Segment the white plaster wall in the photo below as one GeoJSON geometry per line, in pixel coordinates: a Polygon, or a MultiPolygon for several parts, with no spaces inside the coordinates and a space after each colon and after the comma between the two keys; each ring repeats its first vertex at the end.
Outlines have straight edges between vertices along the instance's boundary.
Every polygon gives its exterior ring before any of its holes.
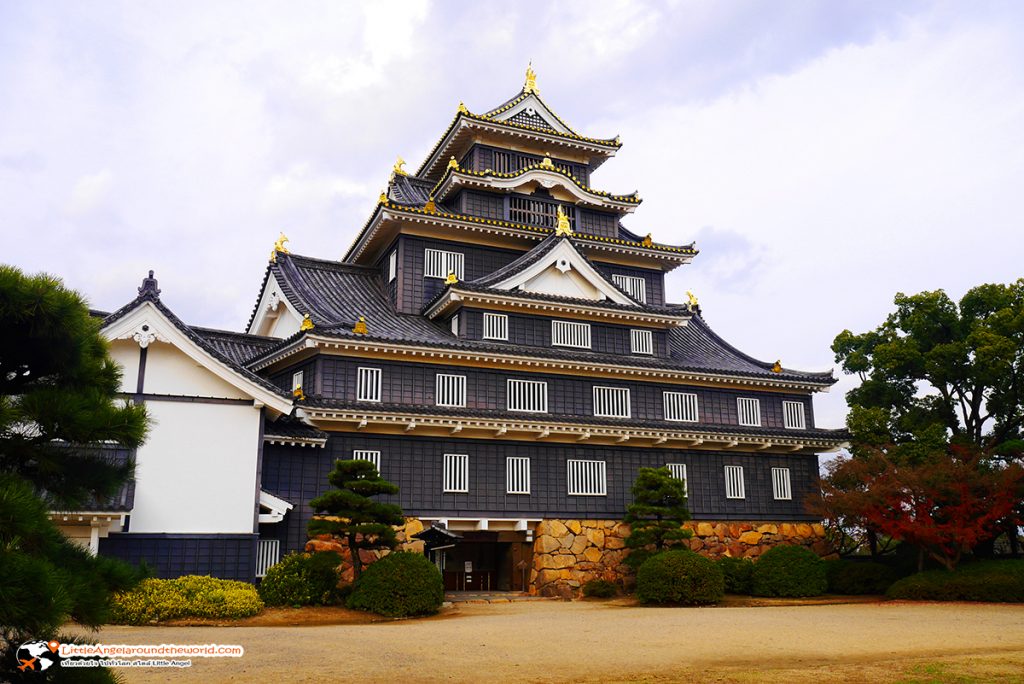
{"type": "Polygon", "coordinates": [[[243,399],[251,398],[215,375],[172,345],[160,342],[152,342],[148,348],[144,381],[144,392],[148,394],[161,394],[243,399]]]}
{"type": "Polygon", "coordinates": [[[602,293],[584,278],[574,270],[563,273],[555,268],[551,267],[532,278],[522,285],[521,289],[525,291],[577,298],[599,300],[603,298],[602,293]]]}
{"type": "Polygon", "coordinates": [[[127,340],[115,340],[110,343],[110,356],[122,367],[122,374],[121,391],[134,394],[136,390],[140,350],[139,345],[133,341],[127,340]]]}
{"type": "Polygon", "coordinates": [[[270,328],[266,335],[271,337],[286,338],[299,331],[301,323],[301,319],[297,318],[290,310],[283,310],[272,323],[270,328]]]}
{"type": "MultiPolygon", "coordinates": [[[[251,533],[253,529],[260,413],[253,406],[181,402],[151,401],[145,405],[155,421],[147,441],[137,452],[135,504],[128,531],[135,533],[251,533]]],[[[147,359],[146,391],[152,391],[149,386],[149,363],[147,359]]]]}

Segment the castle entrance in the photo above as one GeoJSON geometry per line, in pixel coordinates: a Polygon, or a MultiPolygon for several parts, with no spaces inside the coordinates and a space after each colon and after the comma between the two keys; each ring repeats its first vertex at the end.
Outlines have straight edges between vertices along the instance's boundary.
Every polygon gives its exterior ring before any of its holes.
{"type": "Polygon", "coordinates": [[[500,531],[462,531],[460,541],[450,548],[444,550],[442,573],[446,591],[492,592],[497,591],[528,591],[532,561],[532,542],[528,542],[526,532],[500,531]]]}

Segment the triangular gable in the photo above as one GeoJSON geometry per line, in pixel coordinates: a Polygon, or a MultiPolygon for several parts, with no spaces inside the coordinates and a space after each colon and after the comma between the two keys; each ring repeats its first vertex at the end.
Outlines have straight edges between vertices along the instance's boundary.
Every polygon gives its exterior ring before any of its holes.
{"type": "Polygon", "coordinates": [[[303,317],[286,296],[276,275],[272,271],[267,277],[247,332],[251,334],[284,339],[299,331],[303,317]]]}
{"type": "Polygon", "coordinates": [[[489,112],[483,116],[499,121],[506,121],[539,127],[546,127],[563,134],[576,135],[574,131],[546,105],[540,97],[534,93],[528,93],[516,98],[510,103],[489,112]]]}
{"type": "Polygon", "coordinates": [[[292,402],[283,396],[266,381],[245,369],[237,367],[203,342],[201,337],[189,331],[185,325],[163,311],[163,305],[151,299],[140,298],[133,308],[117,312],[101,331],[108,340],[132,340],[144,348],[157,341],[171,345],[201,367],[255,401],[271,410],[273,414],[291,414],[292,402]]]}
{"type": "Polygon", "coordinates": [[[635,302],[606,279],[578,252],[569,239],[561,238],[557,244],[530,264],[489,285],[494,289],[514,290],[597,301],[611,301],[619,304],[637,306],[635,302]]]}

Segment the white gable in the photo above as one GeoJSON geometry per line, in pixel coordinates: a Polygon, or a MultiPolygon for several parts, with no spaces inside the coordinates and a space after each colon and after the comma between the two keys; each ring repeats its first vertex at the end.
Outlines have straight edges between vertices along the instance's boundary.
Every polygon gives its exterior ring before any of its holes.
{"type": "Polygon", "coordinates": [[[555,247],[529,267],[497,283],[492,287],[505,290],[514,290],[559,296],[612,302],[629,305],[636,305],[631,299],[609,283],[579,253],[568,239],[563,239],[555,247]]]}
{"type": "Polygon", "coordinates": [[[254,318],[247,331],[250,334],[281,338],[287,338],[299,331],[303,317],[283,295],[280,285],[275,276],[271,276],[267,280],[257,306],[254,318]]]}
{"type": "Polygon", "coordinates": [[[564,134],[572,135],[574,133],[558,119],[554,114],[535,94],[531,93],[521,101],[511,108],[491,117],[492,118],[499,121],[505,121],[510,119],[521,112],[525,112],[529,115],[533,115],[538,116],[542,119],[555,130],[564,134]]]}

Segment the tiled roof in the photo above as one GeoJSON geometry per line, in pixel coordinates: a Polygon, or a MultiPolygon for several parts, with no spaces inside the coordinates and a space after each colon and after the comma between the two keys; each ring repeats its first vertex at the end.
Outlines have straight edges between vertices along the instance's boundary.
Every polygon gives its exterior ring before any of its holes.
{"type": "Polygon", "coordinates": [[[434,183],[411,176],[396,174],[390,184],[388,196],[396,202],[407,205],[421,207],[427,203],[434,183]]]}
{"type": "Polygon", "coordinates": [[[230,359],[236,364],[243,365],[251,358],[264,351],[279,344],[279,339],[248,334],[193,326],[191,329],[224,356],[230,359]]]}
{"type": "Polygon", "coordinates": [[[294,417],[282,417],[275,421],[265,421],[264,436],[288,439],[302,439],[306,440],[317,439],[326,439],[329,434],[315,427],[306,424],[294,417]]]}

